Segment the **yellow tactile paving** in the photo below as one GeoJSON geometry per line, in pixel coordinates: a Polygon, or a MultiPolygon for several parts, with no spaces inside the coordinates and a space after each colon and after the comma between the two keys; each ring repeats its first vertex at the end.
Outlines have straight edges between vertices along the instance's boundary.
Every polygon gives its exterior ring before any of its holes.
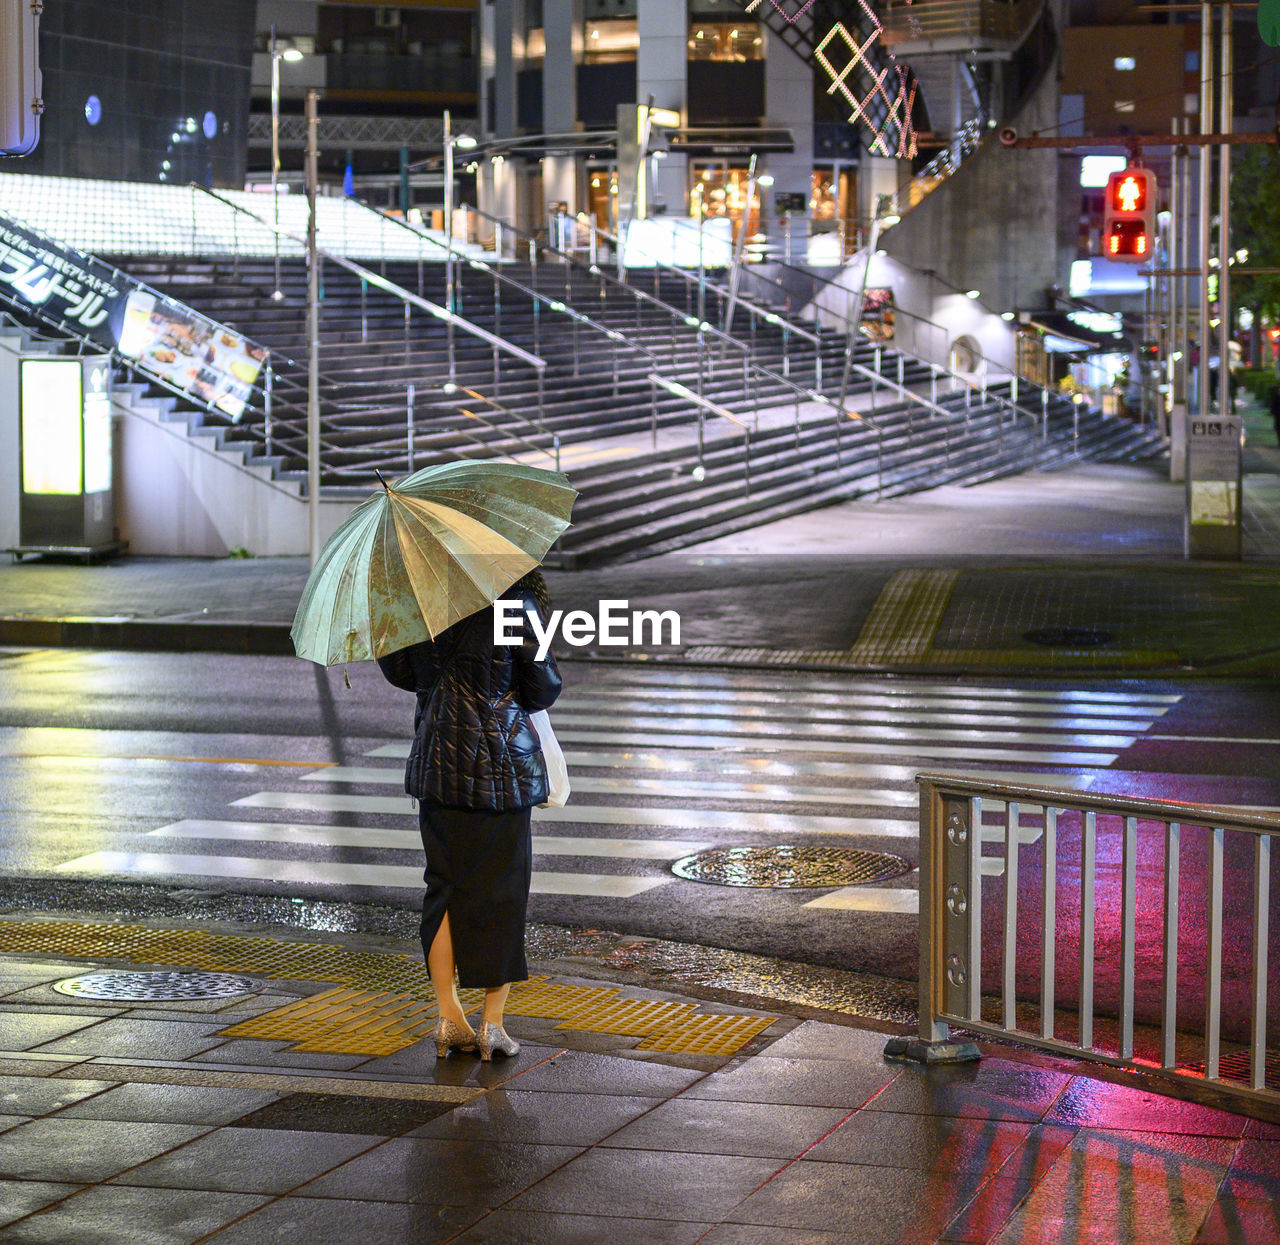
{"type": "Polygon", "coordinates": [[[581,1013],[555,1027],[559,1029],[575,1029],[581,1031],[642,1036],[669,1034],[694,1014],[695,1008],[690,1004],[653,1000],[621,999],[606,1004],[593,1011],[581,1013]]]}
{"type": "MultiPolygon", "coordinates": [[[[374,1056],[391,1054],[424,1039],[434,1026],[437,1014],[428,974],[420,960],[402,953],[353,950],[329,944],[110,923],[0,920],[0,953],[28,953],[97,961],[111,960],[256,975],[275,981],[333,982],[333,988],[237,1022],[222,1031],[223,1036],[288,1042],[297,1050],[374,1056]]],[[[513,986],[505,1013],[559,1020],[557,1028],[645,1037],[638,1049],[730,1055],[773,1022],[776,1016],[698,1014],[693,1004],[625,997],[617,987],[568,985],[539,977],[513,986]]],[[[484,990],[462,989],[458,995],[465,1009],[472,1012],[483,1004],[484,990]]]]}
{"type": "Polygon", "coordinates": [[[909,569],[895,572],[882,590],[849,653],[851,660],[869,663],[917,662],[931,648],[933,639],[959,577],[958,570],[909,569]]]}
{"type": "Polygon", "coordinates": [[[707,1014],[692,1017],[674,1028],[648,1038],[636,1046],[638,1050],[724,1055],[731,1055],[772,1024],[776,1017],[744,1015],[721,1015],[707,1014]]]}

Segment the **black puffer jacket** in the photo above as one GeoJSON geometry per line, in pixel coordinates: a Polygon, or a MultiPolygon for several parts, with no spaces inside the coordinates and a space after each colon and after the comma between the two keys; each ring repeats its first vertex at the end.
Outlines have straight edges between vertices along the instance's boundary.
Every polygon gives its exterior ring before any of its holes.
{"type": "Polygon", "coordinates": [[[379,666],[390,683],[418,694],[414,739],[406,770],[405,790],[414,797],[447,807],[504,811],[543,803],[548,793],[546,766],[528,713],[551,706],[563,685],[553,656],[536,661],[537,642],[526,613],[538,608],[532,594],[523,593],[525,612],[522,644],[509,646],[493,644],[493,612],[487,608],[453,625],[433,641],[416,645],[379,659],[379,666]]]}

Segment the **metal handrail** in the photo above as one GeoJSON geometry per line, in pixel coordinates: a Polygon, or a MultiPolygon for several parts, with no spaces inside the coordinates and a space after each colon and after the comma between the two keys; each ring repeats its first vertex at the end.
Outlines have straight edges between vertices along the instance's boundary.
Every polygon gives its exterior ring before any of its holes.
{"type": "MultiPolygon", "coordinates": [[[[749,350],[748,345],[706,323],[688,315],[645,292],[616,281],[591,264],[586,270],[606,284],[615,285],[639,299],[653,303],[698,332],[699,344],[704,334],[745,352],[749,350]]],[[[560,300],[556,300],[504,274],[494,273],[514,284],[528,295],[544,302],[557,312],[566,314],[604,333],[616,342],[621,341],[630,349],[643,355],[658,366],[660,358],[645,346],[604,325],[597,323],[560,300]]],[[[806,398],[836,407],[829,399],[744,356],[743,367],[789,390],[795,398],[806,398]]],[[[531,247],[539,247],[562,258],[567,263],[581,269],[581,262],[568,253],[541,242],[533,236],[478,208],[466,209],[526,240],[531,247]]],[[[460,259],[474,269],[493,272],[493,267],[475,258],[459,254],[460,259]]],[[[396,220],[396,223],[412,230],[428,242],[442,247],[446,245],[410,224],[396,220]]],[[[845,410],[844,414],[881,432],[875,424],[860,414],[845,410]]],[[[699,384],[706,356],[699,345],[699,384]]],[[[790,327],[782,318],[770,313],[771,321],[790,327]]],[[[821,381],[820,356],[816,379],[821,381]]],[[[377,211],[361,203],[366,210],[377,211]]],[[[654,428],[656,437],[656,411],[654,428]]]]}
{"type": "MultiPolygon", "coordinates": [[[[904,1044],[900,1038],[892,1053],[909,1058],[977,1058],[976,1047],[958,1051],[950,1041],[950,1025],[1071,1056],[1212,1086],[1230,1096],[1276,1104],[1280,1090],[1267,1087],[1266,1076],[1271,841],[1280,836],[1280,816],[1211,805],[1070,791],[1052,786],[982,780],[949,774],[921,773],[920,782],[920,1008],[918,1040],[904,1044]],[[1251,971],[1246,1084],[1222,1079],[1222,1007],[1224,922],[1248,923],[1224,902],[1225,836],[1248,835],[1253,841],[1254,871],[1251,910],[1251,971]],[[1179,873],[1183,830],[1198,827],[1207,835],[1206,974],[1204,996],[1203,1074],[1178,1056],[1178,1008],[1181,893],[1179,873]],[[1138,821],[1163,825],[1164,861],[1158,1069],[1134,1050],[1139,965],[1136,956],[1138,821]],[[1115,1053],[1097,1049],[1094,1032],[1098,838],[1100,817],[1119,819],[1118,848],[1109,854],[1120,859],[1118,939],[1119,989],[1115,1053]],[[1065,866],[1068,877],[1080,876],[1078,1040],[1068,1041],[1056,1035],[1056,948],[1058,944],[1058,831],[1064,812],[1080,818],[1080,859],[1065,866]],[[1020,814],[1029,808],[1043,817],[1039,952],[1040,956],[1038,1033],[1019,1027],[1017,1011],[1018,921],[1029,897],[1020,900],[1019,854],[1029,846],[1020,830],[1020,814]],[[1003,806],[1004,884],[999,1023],[984,1018],[982,973],[984,809],[991,803],[1003,806]]],[[[1116,912],[1114,902],[1101,911],[1116,912]]]]}
{"type": "MultiPolygon", "coordinates": [[[[743,300],[739,293],[739,305],[753,316],[772,324],[781,324],[789,331],[814,344],[820,344],[820,337],[781,317],[774,311],[743,300]]],[[[692,286],[703,284],[721,294],[726,295],[730,292],[723,286],[704,277],[699,277],[679,267],[655,259],[653,265],[655,269],[677,276],[692,286]]],[[[591,220],[580,215],[577,220],[582,223],[596,236],[617,247],[623,244],[619,237],[603,229],[591,220]]],[[[678,226],[691,229],[695,227],[676,220],[678,226]]],[[[772,282],[782,289],[786,290],[780,283],[772,282]]],[[[767,277],[761,276],[761,280],[772,281],[767,277]]]]}
{"type": "MultiPolygon", "coordinates": [[[[317,247],[317,255],[359,276],[365,281],[409,304],[416,306],[435,317],[485,341],[492,346],[541,371],[546,368],[546,361],[532,354],[445,308],[401,286],[353,261],[317,247]]],[[[193,187],[238,213],[245,215],[260,225],[296,243],[305,244],[305,240],[274,224],[208,188],[192,183],[193,187]]]]}

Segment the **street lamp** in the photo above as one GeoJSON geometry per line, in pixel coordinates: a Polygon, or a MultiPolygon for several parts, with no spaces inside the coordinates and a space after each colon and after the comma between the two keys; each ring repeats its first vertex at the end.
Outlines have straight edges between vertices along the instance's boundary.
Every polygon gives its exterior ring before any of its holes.
{"type": "Polygon", "coordinates": [[[271,299],[278,301],[284,298],[280,280],[278,175],[280,167],[279,146],[279,108],[280,82],[279,65],[281,60],[295,63],[303,59],[303,52],[292,46],[277,51],[275,26],[273,22],[270,33],[272,136],[272,167],[271,188],[273,201],[274,237],[274,287],[271,299]]]}

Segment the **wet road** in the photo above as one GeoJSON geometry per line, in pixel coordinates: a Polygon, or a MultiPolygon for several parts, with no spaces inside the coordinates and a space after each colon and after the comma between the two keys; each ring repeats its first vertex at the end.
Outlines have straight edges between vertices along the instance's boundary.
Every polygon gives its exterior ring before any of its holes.
{"type": "MultiPolygon", "coordinates": [[[[793,845],[874,850],[917,864],[915,773],[922,769],[1039,778],[1079,789],[1263,807],[1280,807],[1280,702],[1272,684],[1218,681],[1003,681],[760,672],[635,663],[566,663],[567,691],[554,715],[576,784],[569,808],[535,813],[534,919],[703,943],[839,967],[910,977],[915,972],[916,876],[913,870],[872,885],[769,889],[707,885],[673,876],[673,861],[708,847],[793,845]]],[[[416,906],[421,865],[415,818],[399,784],[413,703],[367,666],[326,672],[292,659],[60,650],[0,650],[0,876],[147,882],[208,891],[268,893],[416,906]]],[[[1114,861],[1101,849],[1099,948],[1104,951],[1114,861]]],[[[1247,904],[1249,860],[1227,853],[1231,901],[1247,904]]],[[[1032,826],[1022,853],[1021,888],[1037,886],[1038,835],[1032,826]]],[[[1187,840],[1183,885],[1196,895],[1204,854],[1187,840]]],[[[1000,862],[993,861],[988,905],[999,908],[1000,862]]],[[[1064,944],[1058,957],[1069,994],[1074,954],[1064,944]]],[[[1147,893],[1160,863],[1148,853],[1141,868],[1147,893]]],[[[1029,908],[1021,938],[1033,952],[1037,928],[1029,908]]],[[[1071,828],[1064,823],[1062,846],[1069,859],[1071,828]]]]}

